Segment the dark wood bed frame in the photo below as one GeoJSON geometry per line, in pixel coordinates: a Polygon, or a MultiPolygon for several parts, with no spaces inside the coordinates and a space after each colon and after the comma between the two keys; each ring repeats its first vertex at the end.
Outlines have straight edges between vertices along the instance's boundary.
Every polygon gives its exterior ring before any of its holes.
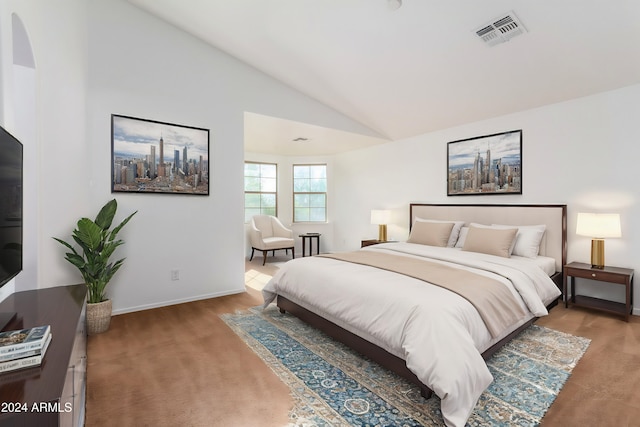
{"type": "MultiPolygon", "coordinates": [[[[281,313],[288,312],[336,340],[346,345],[366,357],[398,375],[419,386],[423,397],[427,399],[431,397],[433,391],[421,382],[415,374],[407,368],[405,361],[374,344],[322,317],[282,296],[277,295],[277,305],[281,313]]],[[[510,341],[517,335],[536,321],[538,317],[534,317],[482,353],[482,357],[487,360],[498,350],[510,341]]],[[[562,265],[566,265],[566,205],[562,212],[563,232],[562,265]]],[[[562,292],[562,271],[555,273],[551,278],[562,292]]],[[[476,205],[480,206],[519,206],[524,207],[547,206],[551,205],[476,205]]],[[[549,310],[557,304],[562,295],[547,306],[549,310]]],[[[444,207],[453,205],[440,205],[444,207]]],[[[562,207],[562,205],[552,205],[555,206],[562,207]]],[[[434,204],[424,204],[432,206],[434,204]]],[[[419,204],[411,204],[415,206],[419,204]]]]}

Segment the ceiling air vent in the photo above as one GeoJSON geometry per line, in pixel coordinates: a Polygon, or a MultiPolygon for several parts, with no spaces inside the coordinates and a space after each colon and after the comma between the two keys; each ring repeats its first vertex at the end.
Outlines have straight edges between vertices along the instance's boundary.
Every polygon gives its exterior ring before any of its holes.
{"type": "Polygon", "coordinates": [[[490,46],[493,46],[508,41],[512,38],[522,34],[526,32],[526,30],[515,14],[512,11],[507,14],[499,17],[484,25],[475,31],[475,32],[482,40],[484,42],[490,46]]]}

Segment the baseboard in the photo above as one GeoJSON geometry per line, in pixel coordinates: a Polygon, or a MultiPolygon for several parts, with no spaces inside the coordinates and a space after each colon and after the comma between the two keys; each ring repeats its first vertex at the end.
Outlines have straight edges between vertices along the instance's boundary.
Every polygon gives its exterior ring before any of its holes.
{"type": "Polygon", "coordinates": [[[231,295],[246,292],[243,288],[242,290],[234,290],[219,292],[217,293],[205,294],[187,298],[167,301],[151,304],[140,305],[138,306],[115,310],[113,310],[112,315],[117,315],[163,307],[191,302],[201,300],[231,295]]]}

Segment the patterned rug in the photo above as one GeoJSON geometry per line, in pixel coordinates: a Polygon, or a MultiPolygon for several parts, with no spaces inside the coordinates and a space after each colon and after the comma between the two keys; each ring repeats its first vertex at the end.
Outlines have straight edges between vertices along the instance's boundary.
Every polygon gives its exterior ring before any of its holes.
{"type": "MultiPolygon", "coordinates": [[[[375,364],[289,314],[280,314],[276,306],[272,305],[265,310],[253,308],[246,312],[220,316],[271,368],[290,388],[295,405],[290,414],[290,426],[443,426],[439,398],[435,395],[427,400],[421,397],[418,387],[375,364]]],[[[495,380],[482,395],[467,425],[472,426],[537,426],[589,345],[590,340],[538,326],[532,325],[486,361],[495,380]]]]}

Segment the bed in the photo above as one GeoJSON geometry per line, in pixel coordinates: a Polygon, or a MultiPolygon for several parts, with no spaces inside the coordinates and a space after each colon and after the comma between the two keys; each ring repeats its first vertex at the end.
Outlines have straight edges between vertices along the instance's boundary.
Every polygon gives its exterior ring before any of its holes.
{"type": "Polygon", "coordinates": [[[556,304],[561,294],[562,269],[566,262],[566,205],[462,205],[414,203],[410,205],[410,236],[406,242],[387,243],[366,247],[354,252],[301,258],[287,262],[264,288],[265,307],[275,301],[282,312],[287,311],[421,387],[423,396],[429,397],[433,391],[440,397],[443,417],[447,426],[463,426],[470,415],[480,395],[493,379],[484,361],[496,351],[556,304]]]}

